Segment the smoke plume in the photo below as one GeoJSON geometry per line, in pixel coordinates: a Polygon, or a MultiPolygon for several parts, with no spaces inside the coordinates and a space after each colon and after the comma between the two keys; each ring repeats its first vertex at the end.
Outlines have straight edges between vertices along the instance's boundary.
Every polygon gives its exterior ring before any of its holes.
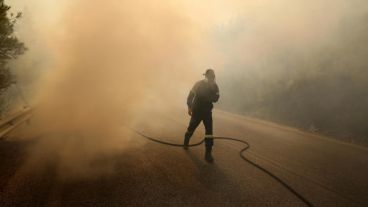
{"type": "Polygon", "coordinates": [[[83,175],[96,171],[96,166],[91,164],[101,157],[118,152],[124,149],[126,144],[124,140],[130,138],[130,132],[123,126],[138,122],[137,118],[143,109],[153,104],[160,107],[151,97],[162,96],[161,100],[174,100],[171,96],[170,85],[181,87],[189,78],[201,47],[200,36],[200,31],[187,15],[181,11],[181,5],[179,1],[174,1],[165,3],[141,1],[100,1],[81,0],[64,2],[62,15],[56,23],[50,24],[50,28],[42,28],[41,32],[46,38],[43,43],[47,45],[47,50],[53,61],[48,66],[52,67],[44,71],[35,89],[37,93],[33,100],[35,107],[35,114],[32,123],[32,136],[42,137],[42,141],[35,148],[32,163],[39,163],[40,159],[55,159],[62,174],[83,175]]]}
{"type": "MultiPolygon", "coordinates": [[[[44,138],[34,151],[34,161],[46,157],[57,157],[62,173],[84,174],[92,168],[91,163],[102,155],[114,153],[127,147],[122,138],[129,138],[131,134],[123,127],[124,123],[136,123],[145,108],[165,110],[172,107],[185,104],[185,96],[193,83],[207,67],[216,69],[221,97],[220,105],[223,109],[298,126],[318,125],[323,127],[325,122],[334,123],[336,119],[326,114],[318,118],[326,108],[318,106],[332,106],[328,100],[351,100],[351,96],[341,97],[335,93],[345,87],[343,82],[336,82],[336,74],[344,74],[361,89],[365,87],[366,67],[366,35],[368,30],[364,27],[368,14],[368,4],[361,0],[331,0],[320,2],[301,0],[257,1],[211,1],[175,0],[169,1],[65,0],[56,2],[42,1],[11,0],[13,4],[24,12],[24,17],[18,28],[19,37],[24,39],[30,51],[14,65],[21,80],[31,80],[27,87],[32,93],[32,103],[36,107],[32,135],[44,138]],[[323,88],[325,93],[314,93],[323,88]],[[310,111],[319,111],[313,117],[310,111]],[[328,87],[321,83],[331,83],[328,87]]],[[[345,120],[349,110],[342,108],[343,112],[338,119],[345,120]]],[[[354,85],[346,94],[357,90],[354,85]]],[[[354,103],[361,94],[353,95],[354,103]]],[[[341,109],[338,105],[331,113],[341,109]]],[[[361,126],[363,133],[366,128],[361,126]]]]}

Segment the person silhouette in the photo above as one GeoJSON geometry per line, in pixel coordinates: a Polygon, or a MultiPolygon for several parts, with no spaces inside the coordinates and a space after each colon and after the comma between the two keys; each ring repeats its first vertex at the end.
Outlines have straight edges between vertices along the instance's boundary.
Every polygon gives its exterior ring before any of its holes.
{"type": "Polygon", "coordinates": [[[204,72],[205,79],[199,81],[195,83],[189,94],[187,98],[188,113],[191,117],[187,130],[184,137],[184,149],[188,149],[189,142],[194,132],[198,126],[202,121],[205,127],[205,160],[208,162],[212,162],[215,160],[212,156],[212,148],[214,143],[213,138],[213,123],[212,114],[213,104],[219,100],[219,89],[216,83],[215,78],[215,73],[213,69],[207,69],[205,73],[204,72]]]}

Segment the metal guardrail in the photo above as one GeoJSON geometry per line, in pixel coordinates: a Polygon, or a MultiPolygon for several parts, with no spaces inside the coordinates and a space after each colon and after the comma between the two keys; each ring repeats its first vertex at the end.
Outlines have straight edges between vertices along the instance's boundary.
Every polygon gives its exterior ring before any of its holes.
{"type": "Polygon", "coordinates": [[[0,139],[2,139],[5,135],[9,133],[16,128],[26,121],[30,119],[32,115],[32,109],[30,108],[25,108],[24,110],[20,111],[9,116],[3,119],[0,119],[0,139]]]}

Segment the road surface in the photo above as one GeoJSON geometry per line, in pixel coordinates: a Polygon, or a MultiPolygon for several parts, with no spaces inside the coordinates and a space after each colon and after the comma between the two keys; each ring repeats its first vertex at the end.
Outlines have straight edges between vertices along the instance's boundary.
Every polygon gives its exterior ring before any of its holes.
{"type": "MultiPolygon", "coordinates": [[[[89,178],[70,179],[60,178],[57,173],[58,167],[51,161],[34,170],[27,170],[25,166],[29,150],[38,143],[38,139],[26,140],[15,137],[0,141],[0,206],[147,206],[306,206],[298,198],[269,176],[240,158],[238,154],[243,145],[235,142],[216,140],[214,150],[215,163],[209,164],[203,160],[204,146],[199,146],[186,151],[180,148],[170,147],[151,142],[135,134],[132,138],[124,141],[129,147],[114,155],[106,155],[100,162],[109,163],[114,167],[112,172],[89,178]]],[[[225,136],[242,138],[252,145],[246,153],[247,157],[281,178],[316,206],[368,206],[368,149],[339,142],[285,127],[220,111],[214,111],[214,120],[215,134],[225,136]]],[[[171,113],[164,116],[152,114],[148,122],[140,122],[134,126],[143,133],[172,142],[181,143],[189,117],[171,113]]],[[[202,138],[203,130],[202,125],[190,142],[196,142],[202,138]]]]}

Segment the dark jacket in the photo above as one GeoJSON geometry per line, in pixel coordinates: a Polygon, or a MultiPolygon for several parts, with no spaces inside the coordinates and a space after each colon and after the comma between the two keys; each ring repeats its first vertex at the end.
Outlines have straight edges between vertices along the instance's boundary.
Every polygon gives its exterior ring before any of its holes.
{"type": "Polygon", "coordinates": [[[187,104],[188,106],[194,113],[199,112],[209,112],[211,111],[213,107],[213,103],[218,101],[219,97],[219,89],[216,83],[214,82],[209,82],[205,79],[195,83],[187,98],[187,104]]]}

